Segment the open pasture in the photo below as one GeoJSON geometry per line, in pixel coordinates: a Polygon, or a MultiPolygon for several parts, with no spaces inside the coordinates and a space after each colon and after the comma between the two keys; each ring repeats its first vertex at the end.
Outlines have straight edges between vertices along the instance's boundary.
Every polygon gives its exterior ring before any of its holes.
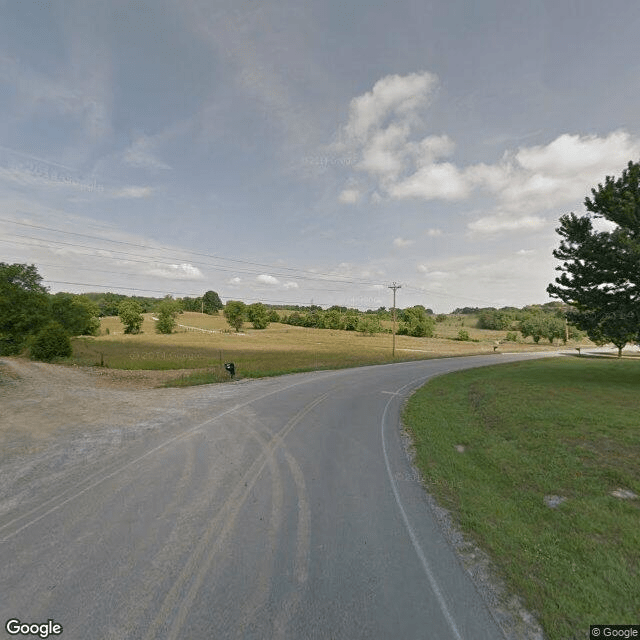
{"type": "MultiPolygon", "coordinates": [[[[73,340],[74,355],[71,362],[80,365],[102,365],[113,369],[152,370],[191,369],[197,376],[183,382],[211,382],[228,379],[222,363],[234,361],[239,376],[254,377],[299,371],[347,367],[449,356],[492,353],[497,339],[504,338],[504,332],[484,331],[462,325],[463,318],[436,324],[436,338],[396,337],[395,360],[392,356],[392,335],[388,333],[365,335],[351,331],[306,328],[273,323],[266,330],[254,330],[248,322],[240,333],[231,330],[222,314],[214,316],[187,311],[178,317],[176,331],[169,335],[156,334],[152,314],[146,314],[140,335],[126,335],[118,317],[103,318],[99,337],[80,337],[73,340]],[[464,342],[453,339],[461,327],[467,329],[473,341],[464,342]]],[[[505,342],[498,348],[498,352],[519,351],[534,348],[544,350],[552,346],[505,342]]]]}

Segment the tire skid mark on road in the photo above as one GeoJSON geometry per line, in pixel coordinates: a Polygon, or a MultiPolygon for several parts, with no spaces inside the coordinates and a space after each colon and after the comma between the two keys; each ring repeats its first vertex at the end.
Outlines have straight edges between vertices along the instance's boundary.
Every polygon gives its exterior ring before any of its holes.
{"type": "Polygon", "coordinates": [[[227,537],[234,528],[236,519],[253,488],[277,448],[281,446],[282,440],[301,420],[332,393],[332,389],[309,403],[292,418],[286,424],[278,433],[274,435],[239,481],[202,536],[200,541],[167,595],[156,617],[149,625],[145,640],[152,640],[158,636],[158,632],[165,627],[173,611],[176,611],[167,638],[171,640],[179,637],[181,629],[188,617],[190,610],[216,555],[220,552],[227,537]],[[180,601],[180,595],[190,580],[187,592],[180,601]],[[221,527],[217,536],[214,534],[221,527]]]}
{"type": "MultiPolygon", "coordinates": [[[[43,588],[43,585],[63,585],[69,582],[68,568],[73,567],[78,556],[85,557],[89,556],[102,547],[105,540],[125,522],[135,522],[137,514],[133,509],[133,505],[126,503],[126,493],[133,485],[130,478],[120,477],[101,503],[106,507],[122,501],[121,517],[117,519],[97,519],[97,515],[104,510],[95,508],[95,502],[88,505],[86,510],[71,512],[60,525],[74,541],[70,544],[56,549],[54,556],[44,537],[44,545],[30,563],[31,571],[35,572],[38,577],[34,584],[39,584],[40,592],[18,593],[15,589],[11,589],[11,596],[18,610],[27,602],[37,603],[37,609],[33,611],[33,615],[44,619],[55,605],[58,590],[51,588],[43,588]],[[90,533],[81,534],[90,527],[90,533]],[[60,570],[64,570],[64,577],[60,576],[60,570]]],[[[132,550],[124,549],[118,560],[112,576],[104,578],[101,597],[91,601],[85,598],[82,608],[84,619],[90,622],[92,618],[91,613],[96,607],[103,605],[105,594],[118,593],[120,576],[127,575],[131,569],[132,550]]],[[[190,449],[195,453],[195,445],[187,451],[187,463],[184,467],[182,477],[188,476],[192,471],[190,462],[190,449]]],[[[152,545],[152,541],[146,535],[142,540],[142,546],[135,549],[132,553],[138,553],[152,545]]],[[[146,473],[147,469],[137,468],[137,473],[146,473]]]]}
{"type": "MultiPolygon", "coordinates": [[[[317,380],[315,376],[304,379],[281,388],[269,391],[244,402],[235,405],[179,434],[171,437],[128,462],[123,465],[114,465],[115,468],[93,482],[91,482],[75,493],[65,498],[63,497],[73,489],[68,489],[49,499],[44,503],[0,526],[0,531],[33,514],[56,500],[61,500],[47,510],[0,539],[0,544],[6,542],[28,527],[36,523],[92,489],[150,456],[225,416],[265,398],[317,380]]],[[[339,371],[329,371],[322,379],[342,373],[339,371]]],[[[100,475],[104,469],[93,476],[100,475]]]]}
{"type": "MultiPolygon", "coordinates": [[[[284,491],[281,470],[274,455],[268,455],[271,481],[272,508],[267,536],[268,543],[260,561],[260,566],[256,572],[253,592],[247,596],[243,609],[244,613],[240,618],[243,622],[238,628],[237,637],[244,637],[245,629],[249,626],[266,602],[270,591],[270,582],[273,574],[277,544],[284,517],[284,491]]],[[[269,449],[270,442],[247,422],[244,426],[252,431],[252,436],[258,440],[264,453],[269,449]]],[[[275,436],[270,433],[272,440],[275,436]]]]}
{"type": "MultiPolygon", "coordinates": [[[[149,562],[149,568],[143,572],[139,580],[140,587],[131,589],[123,599],[126,604],[125,608],[120,602],[116,608],[119,613],[119,618],[125,621],[108,630],[110,638],[122,638],[120,630],[124,628],[133,628],[136,621],[142,619],[143,614],[151,605],[155,594],[154,590],[149,589],[149,584],[157,584],[158,573],[162,573],[161,557],[166,547],[166,543],[154,556],[149,562]]],[[[193,478],[195,471],[196,453],[199,446],[194,438],[190,438],[186,444],[185,459],[181,473],[176,483],[178,490],[173,494],[173,498],[166,504],[158,518],[166,521],[179,505],[183,505],[188,488],[189,481],[193,478]]],[[[112,579],[118,587],[121,583],[121,579],[129,574],[130,566],[121,565],[112,579]]],[[[168,537],[170,541],[180,524],[176,523],[168,537]]]]}
{"type": "Polygon", "coordinates": [[[296,486],[298,502],[298,519],[296,549],[293,572],[297,583],[292,594],[288,596],[282,604],[279,612],[274,622],[274,638],[285,638],[288,625],[296,613],[303,593],[303,586],[308,580],[310,561],[311,527],[311,513],[309,503],[307,499],[307,491],[303,473],[296,460],[286,448],[283,441],[281,447],[287,460],[288,465],[291,470],[296,486]]]}

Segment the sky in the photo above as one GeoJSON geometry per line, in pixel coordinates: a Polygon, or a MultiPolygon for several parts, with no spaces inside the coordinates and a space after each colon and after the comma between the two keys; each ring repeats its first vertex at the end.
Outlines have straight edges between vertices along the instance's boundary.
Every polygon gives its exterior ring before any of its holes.
{"type": "Polygon", "coordinates": [[[0,1],[0,262],[35,264],[51,292],[111,291],[133,295],[183,297],[216,290],[224,301],[375,308],[393,306],[392,284],[396,283],[398,308],[421,304],[443,314],[462,307],[515,306],[549,302],[546,287],[555,277],[558,218],[568,212],[584,213],[584,198],[608,175],[619,175],[630,161],[640,161],[640,6],[636,0],[401,0],[360,3],[338,0],[130,0],[0,1]]]}

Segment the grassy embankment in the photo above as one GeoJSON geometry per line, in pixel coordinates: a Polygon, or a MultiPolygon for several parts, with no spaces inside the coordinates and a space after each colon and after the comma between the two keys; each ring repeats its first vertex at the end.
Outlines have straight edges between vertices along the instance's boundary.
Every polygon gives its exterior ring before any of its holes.
{"type": "Polygon", "coordinates": [[[587,637],[590,624],[638,624],[640,613],[640,500],[615,498],[611,493],[621,488],[640,495],[640,438],[639,415],[640,360],[579,357],[504,365],[452,374],[431,381],[410,399],[403,418],[416,440],[416,463],[422,472],[429,492],[452,513],[454,519],[478,546],[486,550],[511,589],[522,596],[528,609],[536,614],[550,640],[587,637]],[[560,496],[567,499],[553,509],[545,505],[544,496],[560,496]]]}
{"type": "MultiPolygon", "coordinates": [[[[273,323],[265,330],[253,330],[247,322],[241,334],[230,331],[224,317],[189,312],[178,316],[178,323],[207,330],[213,333],[191,331],[179,326],[172,335],[157,335],[151,314],[146,314],[142,335],[125,335],[120,320],[115,317],[102,318],[101,335],[95,338],[80,337],[73,340],[74,355],[70,362],[86,365],[102,364],[115,369],[160,370],[189,369],[189,373],[182,375],[171,384],[182,385],[216,382],[230,379],[223,366],[224,361],[234,361],[239,377],[256,377],[303,371],[349,367],[392,362],[391,346],[392,338],[390,334],[363,335],[353,332],[305,328],[273,323]]],[[[493,352],[494,341],[505,338],[506,332],[483,331],[475,328],[473,318],[452,316],[436,326],[436,338],[396,337],[396,361],[493,352]],[[473,341],[465,342],[454,340],[461,328],[467,329],[473,341]]],[[[535,348],[542,349],[551,347],[529,343],[504,343],[499,350],[503,352],[535,348]]]]}

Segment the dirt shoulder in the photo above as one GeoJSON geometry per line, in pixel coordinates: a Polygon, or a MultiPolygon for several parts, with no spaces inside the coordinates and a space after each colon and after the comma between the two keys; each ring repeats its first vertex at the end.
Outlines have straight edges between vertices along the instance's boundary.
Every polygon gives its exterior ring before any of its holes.
{"type": "Polygon", "coordinates": [[[183,371],[131,371],[113,370],[95,367],[63,366],[30,361],[22,358],[1,357],[0,364],[0,445],[4,454],[22,454],[42,449],[51,438],[64,432],[85,430],[92,427],[127,428],[157,412],[166,412],[171,406],[176,390],[156,388],[168,380],[179,376],[183,371]]]}

